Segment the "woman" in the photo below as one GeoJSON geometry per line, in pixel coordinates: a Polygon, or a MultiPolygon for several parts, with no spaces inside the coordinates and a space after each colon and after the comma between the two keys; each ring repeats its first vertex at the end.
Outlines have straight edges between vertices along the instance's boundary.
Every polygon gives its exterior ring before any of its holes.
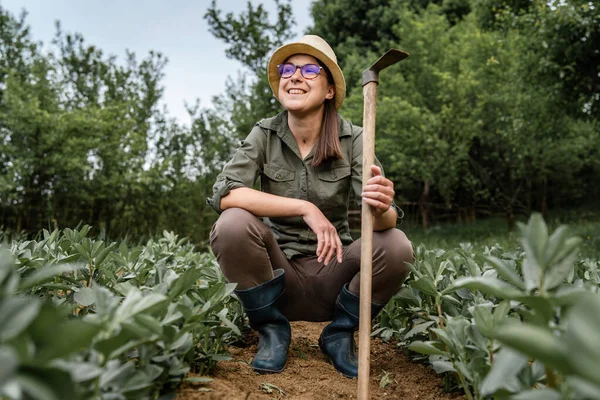
{"type": "Polygon", "coordinates": [[[218,177],[213,189],[215,195],[207,201],[221,214],[211,233],[211,246],[227,280],[237,283],[236,293],[243,305],[252,328],[259,332],[259,344],[252,366],[258,373],[277,373],[284,369],[291,337],[290,320],[333,321],[324,328],[319,340],[320,347],[338,371],[349,377],[358,376],[358,365],[353,334],[358,329],[359,301],[360,240],[352,242],[348,222],[349,195],[351,188],[360,205],[361,198],[372,208],[374,218],[372,300],[372,317],[376,315],[401,286],[409,271],[406,264],[413,261],[412,245],[403,232],[395,228],[399,212],[393,202],[394,188],[392,182],[384,177],[378,161],[371,168],[372,176],[362,191],[362,129],[342,119],[337,112],[345,97],[345,81],[333,50],[321,37],[308,35],[295,42],[282,46],[273,53],[268,64],[268,79],[274,94],[286,111],[257,123],[218,177]],[[260,176],[260,191],[251,188],[260,176]]]}

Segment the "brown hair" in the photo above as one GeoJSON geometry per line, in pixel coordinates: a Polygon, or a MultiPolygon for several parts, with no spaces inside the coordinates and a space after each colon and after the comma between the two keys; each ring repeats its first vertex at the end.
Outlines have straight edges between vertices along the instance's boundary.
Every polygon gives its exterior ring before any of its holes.
{"type": "MultiPolygon", "coordinates": [[[[325,100],[323,117],[320,134],[315,148],[314,157],[312,163],[313,166],[318,166],[329,159],[342,159],[343,155],[341,149],[339,138],[338,113],[335,107],[335,95],[334,98],[325,100]]],[[[334,82],[331,74],[327,67],[319,60],[317,60],[326,73],[329,84],[334,84],[334,82]]]]}

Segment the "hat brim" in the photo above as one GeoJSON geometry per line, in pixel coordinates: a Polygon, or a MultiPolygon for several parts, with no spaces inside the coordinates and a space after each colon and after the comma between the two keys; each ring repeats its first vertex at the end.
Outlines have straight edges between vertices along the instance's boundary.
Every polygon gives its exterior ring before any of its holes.
{"type": "Polygon", "coordinates": [[[278,99],[279,82],[280,78],[278,73],[277,66],[293,55],[298,54],[306,54],[316,58],[328,68],[333,78],[335,89],[335,107],[337,111],[340,108],[344,99],[346,91],[346,86],[344,77],[341,68],[323,52],[308,44],[304,43],[290,43],[275,50],[270,59],[268,65],[268,76],[269,84],[275,97],[278,99]]]}

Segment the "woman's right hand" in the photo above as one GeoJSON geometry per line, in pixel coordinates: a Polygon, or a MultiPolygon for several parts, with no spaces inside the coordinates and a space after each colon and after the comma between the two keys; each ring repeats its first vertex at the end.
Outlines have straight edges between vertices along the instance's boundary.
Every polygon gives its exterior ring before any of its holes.
{"type": "Polygon", "coordinates": [[[343,249],[341,240],[336,229],[318,208],[313,203],[307,202],[302,213],[302,217],[307,224],[316,235],[318,242],[316,254],[319,262],[324,261],[326,265],[336,254],[338,262],[342,263],[342,253],[343,249]]]}

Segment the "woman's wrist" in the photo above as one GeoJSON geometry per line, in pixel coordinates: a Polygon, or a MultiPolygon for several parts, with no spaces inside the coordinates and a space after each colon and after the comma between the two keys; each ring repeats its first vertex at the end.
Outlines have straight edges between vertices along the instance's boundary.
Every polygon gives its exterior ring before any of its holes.
{"type": "Polygon", "coordinates": [[[310,214],[313,210],[315,206],[314,204],[308,201],[304,200],[298,200],[300,203],[299,211],[300,209],[300,215],[304,218],[310,214]]]}

